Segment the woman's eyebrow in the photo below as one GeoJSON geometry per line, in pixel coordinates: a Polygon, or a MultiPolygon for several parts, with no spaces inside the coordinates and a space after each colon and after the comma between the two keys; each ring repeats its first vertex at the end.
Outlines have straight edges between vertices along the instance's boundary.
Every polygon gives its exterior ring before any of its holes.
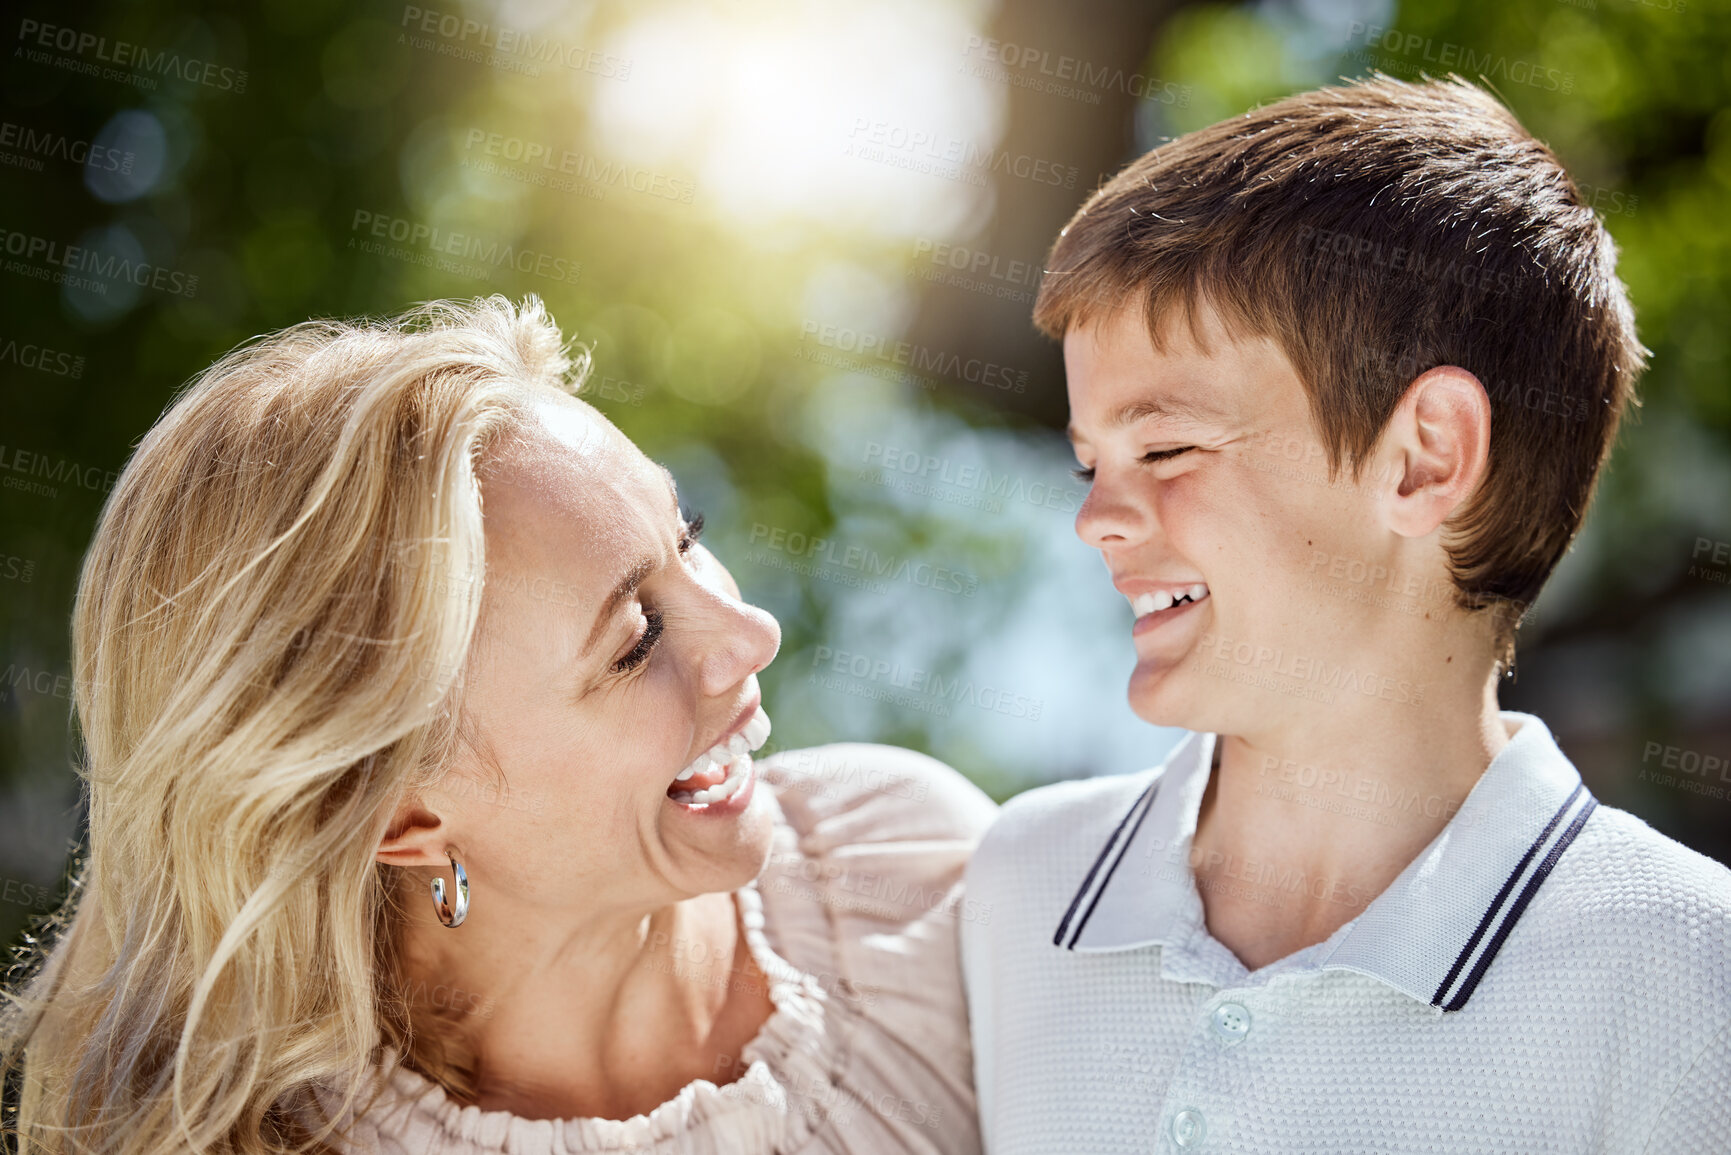
{"type": "Polygon", "coordinates": [[[676,518],[680,516],[680,503],[678,495],[676,480],[670,469],[660,463],[656,463],[665,475],[668,483],[673,508],[676,518]]]}
{"type": "MultiPolygon", "coordinates": [[[[656,567],[657,563],[654,558],[640,558],[626,571],[600,608],[589,635],[580,652],[580,656],[587,656],[597,642],[600,634],[624,600],[630,597],[656,567]]],[[[676,482],[672,473],[663,465],[657,463],[667,480],[675,517],[680,513],[676,482]]]]}
{"type": "Polygon", "coordinates": [[[657,563],[654,558],[639,558],[621,578],[600,608],[592,628],[582,648],[580,656],[586,656],[594,646],[602,631],[624,600],[630,597],[656,567],[657,563]]]}

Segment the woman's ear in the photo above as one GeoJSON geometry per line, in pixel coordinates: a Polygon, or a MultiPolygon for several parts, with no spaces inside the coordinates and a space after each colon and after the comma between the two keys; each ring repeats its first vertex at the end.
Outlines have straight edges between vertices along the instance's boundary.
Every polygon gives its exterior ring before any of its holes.
{"type": "Polygon", "coordinates": [[[1409,385],[1378,443],[1375,477],[1384,479],[1382,495],[1386,525],[1405,537],[1424,537],[1438,528],[1471,497],[1488,471],[1491,410],[1487,393],[1475,375],[1456,366],[1438,366],[1419,375],[1409,385]]]}
{"type": "Polygon", "coordinates": [[[449,827],[438,814],[430,810],[417,798],[403,803],[393,817],[376,853],[376,860],[381,863],[399,866],[449,866],[445,848],[449,842],[449,827]]]}

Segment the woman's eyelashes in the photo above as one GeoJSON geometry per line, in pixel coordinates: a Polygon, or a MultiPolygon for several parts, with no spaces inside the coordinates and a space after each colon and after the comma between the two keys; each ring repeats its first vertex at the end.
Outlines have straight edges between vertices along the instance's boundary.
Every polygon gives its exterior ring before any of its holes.
{"type": "Polygon", "coordinates": [[[679,553],[684,554],[688,552],[701,536],[704,526],[704,515],[700,512],[694,512],[691,516],[684,519],[678,545],[679,553]]]}
{"type": "MultiPolygon", "coordinates": [[[[643,632],[630,650],[613,663],[611,668],[614,673],[625,674],[637,669],[646,661],[663,636],[665,625],[663,614],[659,610],[647,607],[642,611],[646,624],[643,632]]],[[[687,554],[700,537],[703,529],[703,514],[696,513],[682,519],[677,551],[682,555],[687,554]]]]}
{"type": "Polygon", "coordinates": [[[661,638],[664,631],[663,615],[656,609],[648,608],[643,611],[646,622],[644,631],[630,651],[624,655],[613,664],[612,669],[614,673],[627,673],[639,667],[649,656],[661,638]]]}
{"type": "MultiPolygon", "coordinates": [[[[1146,463],[1156,463],[1168,460],[1191,450],[1195,446],[1182,446],[1170,449],[1150,451],[1140,456],[1139,461],[1146,463]]],[[[1094,467],[1071,469],[1072,474],[1079,480],[1090,483],[1095,479],[1096,471],[1094,467]]]]}

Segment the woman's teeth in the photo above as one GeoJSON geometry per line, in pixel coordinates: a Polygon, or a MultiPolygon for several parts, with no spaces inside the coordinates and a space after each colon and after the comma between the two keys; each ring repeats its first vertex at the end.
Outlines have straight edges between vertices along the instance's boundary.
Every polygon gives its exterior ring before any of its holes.
{"type": "Polygon", "coordinates": [[[1170,608],[1174,605],[1199,601],[1208,595],[1208,587],[1201,582],[1175,592],[1166,591],[1150,594],[1140,594],[1130,600],[1135,615],[1138,619],[1149,614],[1170,608]]]}
{"type": "Polygon", "coordinates": [[[770,734],[771,724],[767,714],[759,707],[742,731],[708,749],[677,775],[667,794],[676,802],[699,805],[723,801],[732,796],[744,783],[752,765],[751,752],[761,748],[770,734]],[[678,784],[703,779],[699,789],[680,789],[678,784]]]}

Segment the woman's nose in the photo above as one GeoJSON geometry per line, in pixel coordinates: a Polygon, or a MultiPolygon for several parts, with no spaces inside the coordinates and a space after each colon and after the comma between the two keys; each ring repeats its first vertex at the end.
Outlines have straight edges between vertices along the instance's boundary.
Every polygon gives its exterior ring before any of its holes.
{"type": "Polygon", "coordinates": [[[700,668],[700,689],[705,696],[721,696],[770,663],[778,652],[781,638],[779,624],[769,612],[738,600],[722,599],[728,603],[722,611],[725,617],[713,635],[709,652],[703,657],[700,668]]]}

